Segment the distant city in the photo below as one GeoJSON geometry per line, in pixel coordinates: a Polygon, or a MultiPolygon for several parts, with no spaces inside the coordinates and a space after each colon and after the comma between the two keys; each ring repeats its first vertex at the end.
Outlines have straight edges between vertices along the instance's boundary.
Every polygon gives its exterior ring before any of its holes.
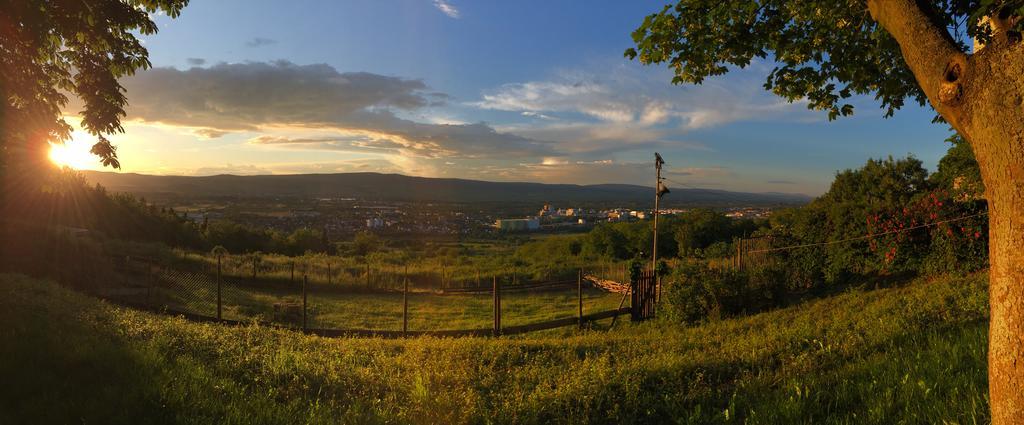
{"type": "MultiPolygon", "coordinates": [[[[250,225],[288,232],[301,228],[324,230],[330,235],[340,236],[365,231],[385,234],[444,235],[459,235],[496,233],[584,231],[601,222],[632,222],[651,218],[653,210],[619,207],[597,208],[559,207],[551,203],[544,204],[533,213],[519,215],[508,210],[522,210],[529,206],[504,208],[491,205],[482,207],[462,204],[390,202],[363,201],[352,198],[318,198],[310,200],[283,199],[224,202],[210,201],[180,202],[174,210],[197,223],[228,219],[250,225]]],[[[770,216],[772,207],[731,207],[721,209],[729,217],[737,219],[765,218],[770,216]]],[[[669,208],[660,210],[662,217],[688,212],[689,208],[669,208]]]]}

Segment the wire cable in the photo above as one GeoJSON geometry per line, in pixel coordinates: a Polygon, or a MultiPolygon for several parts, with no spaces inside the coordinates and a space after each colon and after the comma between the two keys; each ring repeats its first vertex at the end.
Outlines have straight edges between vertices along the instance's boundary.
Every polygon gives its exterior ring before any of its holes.
{"type": "Polygon", "coordinates": [[[987,211],[981,213],[929,223],[923,224],[902,229],[872,234],[850,238],[840,240],[817,243],[797,245],[759,250],[752,250],[747,253],[758,253],[780,251],[792,249],[829,245],[842,243],[873,238],[874,237],[903,232],[928,227],[934,226],[946,223],[959,221],[980,216],[987,215],[987,211]]]}

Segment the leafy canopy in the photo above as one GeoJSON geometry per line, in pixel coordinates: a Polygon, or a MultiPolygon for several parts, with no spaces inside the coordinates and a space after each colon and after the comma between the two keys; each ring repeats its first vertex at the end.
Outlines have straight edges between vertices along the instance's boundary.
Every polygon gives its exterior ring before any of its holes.
{"type": "Polygon", "coordinates": [[[91,151],[102,159],[103,165],[119,168],[116,149],[104,135],[124,131],[119,120],[125,115],[126,99],[119,78],[151,66],[147,52],[138,37],[157,33],[157,27],[151,18],[154,13],[164,13],[172,17],[178,16],[189,0],[0,0],[0,79],[0,135],[0,164],[6,161],[10,153],[29,154],[44,152],[48,142],[60,142],[68,139],[72,130],[62,116],[62,110],[68,103],[68,94],[80,97],[85,109],[80,111],[82,127],[98,139],[91,151]]]}
{"type": "MultiPolygon", "coordinates": [[[[854,107],[847,100],[853,96],[873,93],[889,118],[909,98],[925,106],[926,98],[903,59],[897,42],[871,18],[865,0],[681,0],[647,17],[632,36],[637,47],[626,49],[625,56],[645,64],[667,64],[674,72],[673,83],[701,83],[705,78],[724,74],[734,67],[746,67],[756,59],[776,63],[765,82],[765,89],[791,101],[807,99],[809,109],[827,111],[829,119],[852,114],[854,107]]],[[[982,18],[986,16],[1024,16],[1024,0],[921,0],[917,2],[937,26],[947,28],[947,35],[965,52],[969,49],[964,40],[971,38],[986,41],[991,35],[991,29],[982,18]]],[[[1024,24],[1022,20],[1016,23],[1018,28],[1024,24]]]]}

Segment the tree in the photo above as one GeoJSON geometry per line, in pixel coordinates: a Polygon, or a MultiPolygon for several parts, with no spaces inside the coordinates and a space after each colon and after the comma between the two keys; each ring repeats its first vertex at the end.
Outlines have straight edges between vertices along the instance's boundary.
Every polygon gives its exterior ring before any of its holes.
{"type": "Polygon", "coordinates": [[[379,249],[381,242],[378,236],[368,231],[363,231],[355,234],[353,240],[353,250],[356,256],[365,256],[379,249]]]}
{"type": "Polygon", "coordinates": [[[149,16],[159,11],[176,18],[189,0],[100,0],[80,1],[26,0],[0,0],[0,66],[0,135],[0,173],[9,173],[12,165],[29,165],[37,167],[45,161],[48,143],[68,140],[72,129],[62,116],[71,94],[82,100],[81,126],[98,139],[91,150],[107,166],[119,168],[116,149],[104,135],[123,131],[120,120],[125,114],[126,99],[118,78],[133,74],[137,69],[150,67],[148,53],[137,36],[155,34],[158,28],[149,16]]]}
{"type": "Polygon", "coordinates": [[[679,255],[685,256],[692,255],[696,249],[704,249],[716,242],[728,240],[735,236],[744,236],[732,234],[732,220],[721,213],[706,208],[698,208],[679,215],[679,224],[675,226],[675,240],[678,246],[679,255]]]}
{"type": "Polygon", "coordinates": [[[984,192],[984,186],[981,180],[980,169],[969,144],[962,136],[955,134],[946,140],[951,146],[944,157],[939,160],[937,172],[930,177],[934,184],[951,191],[956,199],[965,201],[980,198],[984,192]]]}
{"type": "Polygon", "coordinates": [[[1024,227],[1018,222],[1024,214],[1024,53],[1020,30],[1024,22],[1024,0],[816,0],[782,1],[739,0],[728,2],[713,0],[683,0],[645,18],[633,35],[636,46],[627,50],[625,55],[646,64],[667,63],[674,72],[673,83],[701,83],[705,78],[726,73],[732,67],[744,67],[756,59],[775,61],[776,67],[768,74],[765,88],[789,100],[807,99],[809,108],[827,111],[830,119],[853,113],[853,106],[846,101],[854,95],[873,93],[889,117],[909,99],[930,106],[970,143],[979,165],[990,212],[990,281],[989,384],[992,419],[995,424],[1024,423],[1024,335],[1024,227]],[[974,38],[974,52],[967,45],[968,38],[974,38]]]}

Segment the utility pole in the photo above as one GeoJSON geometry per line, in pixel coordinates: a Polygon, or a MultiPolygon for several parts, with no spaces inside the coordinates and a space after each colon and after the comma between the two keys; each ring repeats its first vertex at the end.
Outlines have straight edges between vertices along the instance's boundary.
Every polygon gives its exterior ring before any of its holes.
{"type": "Polygon", "coordinates": [[[652,259],[652,266],[651,270],[655,285],[657,289],[657,296],[660,300],[660,285],[657,274],[657,253],[658,235],[657,230],[659,211],[659,206],[660,198],[665,194],[669,193],[669,189],[663,184],[661,176],[662,166],[665,163],[659,153],[655,152],[656,182],[656,193],[653,216],[653,236],[652,259]]]}
{"type": "Polygon", "coordinates": [[[657,266],[657,245],[658,235],[657,230],[659,211],[659,205],[660,199],[664,194],[669,192],[667,188],[663,185],[661,176],[662,166],[664,162],[661,156],[655,151],[656,183],[656,194],[653,215],[653,236],[652,259],[652,271],[655,271],[657,266]]]}

